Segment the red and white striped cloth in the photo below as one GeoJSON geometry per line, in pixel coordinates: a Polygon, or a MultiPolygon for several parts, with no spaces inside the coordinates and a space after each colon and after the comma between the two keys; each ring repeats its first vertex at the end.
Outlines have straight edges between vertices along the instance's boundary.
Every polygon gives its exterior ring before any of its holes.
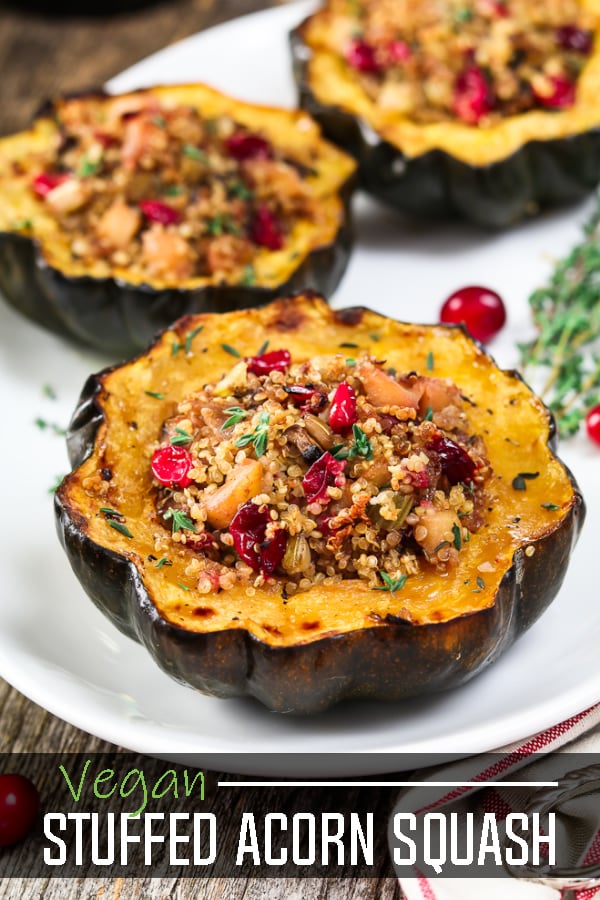
{"type": "MultiPolygon", "coordinates": [[[[558,724],[515,744],[496,750],[492,762],[489,754],[462,760],[419,773],[420,782],[444,782],[510,780],[517,771],[521,780],[536,780],[536,771],[542,764],[539,757],[560,749],[565,754],[600,754],[600,703],[558,724]]],[[[427,877],[400,877],[400,886],[407,900],[522,900],[564,900],[565,893],[552,887],[523,880],[427,877]]],[[[432,785],[431,789],[423,786],[405,789],[400,796],[397,809],[404,811],[411,810],[418,814],[433,810],[458,812],[472,809],[475,798],[482,812],[495,812],[499,819],[515,808],[506,801],[508,791],[518,794],[519,801],[523,801],[523,793],[509,788],[500,791],[489,787],[483,789],[470,785],[448,789],[432,785]]],[[[600,859],[600,828],[591,836],[580,860],[580,865],[591,865],[600,859]]],[[[600,900],[600,887],[580,889],[568,896],[574,900],[600,900]]],[[[576,763],[569,768],[576,769],[581,767],[576,763]]]]}

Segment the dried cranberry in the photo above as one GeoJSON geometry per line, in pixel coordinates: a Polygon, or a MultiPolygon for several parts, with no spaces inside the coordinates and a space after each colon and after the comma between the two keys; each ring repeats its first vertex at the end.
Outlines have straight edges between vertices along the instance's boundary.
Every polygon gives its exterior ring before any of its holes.
{"type": "Polygon", "coordinates": [[[361,39],[355,39],[349,46],[346,53],[346,58],[349,65],[361,72],[371,73],[375,73],[379,71],[380,67],[376,57],[375,49],[365,41],[361,39]]]}
{"type": "Polygon", "coordinates": [[[574,105],[576,94],[576,87],[574,82],[566,78],[555,76],[549,78],[552,85],[552,90],[550,94],[542,94],[535,92],[536,99],[543,106],[553,109],[565,109],[574,105]]]}
{"type": "Polygon", "coordinates": [[[202,553],[207,553],[218,549],[218,544],[214,535],[211,532],[205,531],[199,534],[186,533],[186,546],[192,548],[194,551],[202,553]]]}
{"type": "Polygon", "coordinates": [[[0,847],[12,845],[26,836],[31,829],[39,812],[40,802],[39,792],[30,779],[22,775],[13,773],[0,774],[0,847]]]}
{"type": "Polygon", "coordinates": [[[345,466],[345,461],[335,459],[329,452],[325,452],[319,459],[310,466],[303,479],[302,483],[307,503],[328,503],[331,499],[326,489],[331,486],[342,487],[346,481],[343,473],[345,466]]]}
{"type": "Polygon", "coordinates": [[[556,30],[556,41],[563,49],[587,55],[591,52],[593,45],[593,33],[587,29],[583,29],[573,25],[567,25],[561,27],[556,30]]]}
{"type": "Polygon", "coordinates": [[[494,337],[502,328],[506,321],[506,312],[504,304],[499,294],[488,288],[474,285],[461,288],[452,293],[443,304],[440,316],[440,321],[447,324],[464,324],[471,335],[477,340],[486,343],[494,337]]]}
{"type": "Polygon", "coordinates": [[[157,200],[144,200],[139,203],[139,206],[144,215],[151,221],[166,225],[175,224],[180,221],[180,213],[174,208],[167,204],[157,200]]]}
{"type": "Polygon", "coordinates": [[[239,161],[243,161],[251,159],[268,159],[273,157],[273,151],[271,145],[266,139],[256,134],[241,132],[236,132],[229,137],[225,143],[227,150],[232,157],[239,161]]]}
{"type": "Polygon", "coordinates": [[[118,139],[114,136],[108,133],[101,131],[94,131],[94,139],[105,149],[118,144],[118,139]]]}
{"type": "Polygon", "coordinates": [[[334,393],[329,414],[329,424],[333,431],[339,434],[346,434],[351,430],[352,426],[357,420],[356,395],[353,388],[346,382],[341,382],[334,393]]]}
{"type": "Polygon", "coordinates": [[[505,0],[479,0],[477,6],[477,10],[481,15],[485,15],[494,18],[505,18],[510,14],[505,0]]]}
{"type": "Polygon", "coordinates": [[[477,65],[471,65],[464,69],[457,77],[454,88],[453,110],[456,116],[467,124],[475,125],[488,113],[492,110],[494,103],[494,95],[483,71],[477,65]]]}
{"type": "Polygon", "coordinates": [[[249,565],[253,570],[262,572],[268,575],[272,574],[284,555],[287,542],[287,535],[282,529],[278,529],[271,540],[265,541],[266,528],[270,521],[269,510],[267,506],[259,506],[250,501],[240,507],[233,518],[229,530],[232,536],[235,549],[241,559],[249,565]]]}
{"type": "Polygon", "coordinates": [[[293,385],[289,386],[284,386],[284,390],[288,396],[288,397],[295,405],[300,406],[304,409],[310,408],[310,400],[317,392],[315,388],[310,388],[300,385],[293,385]]]}
{"type": "Polygon", "coordinates": [[[71,177],[68,173],[46,172],[40,174],[33,179],[32,186],[34,193],[41,197],[45,197],[53,190],[71,177]]]}
{"type": "Polygon", "coordinates": [[[246,358],[247,366],[248,371],[258,376],[262,376],[267,375],[274,371],[285,372],[289,367],[291,363],[291,354],[287,349],[271,351],[257,356],[246,358]]]}
{"type": "Polygon", "coordinates": [[[253,242],[270,250],[275,251],[283,248],[284,240],[281,226],[275,214],[268,207],[260,206],[256,210],[250,228],[250,237],[253,242]]]}
{"type": "Polygon", "coordinates": [[[412,53],[409,45],[405,41],[399,40],[394,40],[389,43],[386,48],[386,55],[390,63],[401,63],[406,61],[411,57],[412,53]]]}
{"type": "Polygon", "coordinates": [[[183,488],[187,487],[191,482],[188,473],[194,464],[190,453],[185,447],[169,445],[155,450],[152,457],[151,467],[154,476],[161,484],[169,486],[174,485],[183,488]]]}
{"type": "Polygon", "coordinates": [[[438,435],[428,444],[426,449],[434,452],[438,455],[442,471],[451,485],[470,482],[475,474],[476,467],[474,462],[469,455],[459,444],[444,436],[438,435]]]}

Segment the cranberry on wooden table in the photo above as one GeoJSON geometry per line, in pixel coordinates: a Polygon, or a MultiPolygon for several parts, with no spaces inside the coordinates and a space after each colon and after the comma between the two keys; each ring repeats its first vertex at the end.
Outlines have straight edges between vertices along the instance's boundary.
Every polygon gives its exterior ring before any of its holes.
{"type": "Polygon", "coordinates": [[[40,797],[37,789],[31,781],[23,775],[12,773],[0,774],[0,847],[12,845],[25,837],[32,828],[40,808],[40,797]]]}
{"type": "Polygon", "coordinates": [[[589,437],[596,445],[600,446],[600,405],[598,405],[589,410],[586,417],[586,429],[589,437]]]}
{"type": "Polygon", "coordinates": [[[506,312],[504,304],[499,294],[488,288],[480,286],[467,286],[457,290],[448,297],[441,308],[440,321],[447,324],[464,324],[471,335],[482,343],[487,343],[501,330],[506,321],[506,312]]]}

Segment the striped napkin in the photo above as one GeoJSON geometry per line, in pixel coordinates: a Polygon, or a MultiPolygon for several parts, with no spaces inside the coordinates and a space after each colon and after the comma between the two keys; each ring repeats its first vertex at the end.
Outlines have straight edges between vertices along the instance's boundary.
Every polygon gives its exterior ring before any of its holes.
{"type": "MultiPolygon", "coordinates": [[[[496,751],[492,762],[489,755],[475,757],[419,772],[419,783],[504,780],[512,782],[517,771],[519,781],[544,781],[544,755],[561,749],[559,764],[564,767],[564,775],[582,767],[571,754],[600,754],[600,703],[538,734],[496,751]]],[[[418,877],[400,877],[400,886],[407,900],[521,900],[600,900],[600,886],[572,890],[523,880],[428,877],[416,873],[418,877]]],[[[429,811],[466,813],[475,811],[495,813],[498,822],[511,811],[523,809],[532,789],[507,787],[501,789],[485,786],[437,787],[432,784],[431,788],[421,786],[402,790],[397,811],[413,810],[417,815],[429,811]]],[[[595,822],[586,829],[576,865],[587,866],[600,862],[600,807],[595,822]]]]}

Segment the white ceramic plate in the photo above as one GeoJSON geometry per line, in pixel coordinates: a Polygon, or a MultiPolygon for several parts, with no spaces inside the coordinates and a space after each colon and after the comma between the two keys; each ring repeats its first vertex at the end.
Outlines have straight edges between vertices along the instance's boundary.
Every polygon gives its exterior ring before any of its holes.
{"type": "MultiPolygon", "coordinates": [[[[348,755],[364,752],[465,754],[491,749],[551,725],[600,699],[600,609],[595,568],[598,554],[595,538],[600,529],[600,456],[583,437],[563,447],[564,458],[576,473],[588,502],[589,518],[563,590],[543,619],[494,665],[465,687],[444,695],[397,704],[346,704],[316,718],[296,719],[273,715],[252,701],[225,701],[204,697],[174,683],[157,668],[143,649],[117,632],[88,601],[71,572],[54,534],[50,485],[68,467],[63,439],[33,424],[36,417],[66,425],[87,374],[108,362],[100,356],[71,347],[0,305],[2,418],[0,465],[3,481],[0,673],[19,690],[55,714],[93,734],[133,750],[167,756],[177,753],[219,766],[219,754],[243,749],[248,753],[333,753],[329,773],[363,774],[380,770],[376,761],[348,755]],[[59,397],[51,401],[41,390],[48,382],[59,397]]],[[[334,300],[336,306],[365,304],[394,317],[433,322],[447,293],[466,283],[484,283],[501,291],[509,306],[510,325],[491,349],[503,365],[516,362],[515,342],[531,333],[526,297],[551,272],[551,262],[575,243],[588,210],[584,205],[496,236],[461,225],[435,226],[403,222],[364,198],[358,204],[358,242],[351,266],[334,300]]],[[[293,4],[229,23],[189,39],[146,60],[110,84],[120,90],[153,83],[204,80],[252,101],[293,104],[286,32],[306,14],[306,4],[293,4]]],[[[260,758],[246,767],[261,772],[260,758]]],[[[290,757],[289,775],[300,774],[290,757]]]]}

